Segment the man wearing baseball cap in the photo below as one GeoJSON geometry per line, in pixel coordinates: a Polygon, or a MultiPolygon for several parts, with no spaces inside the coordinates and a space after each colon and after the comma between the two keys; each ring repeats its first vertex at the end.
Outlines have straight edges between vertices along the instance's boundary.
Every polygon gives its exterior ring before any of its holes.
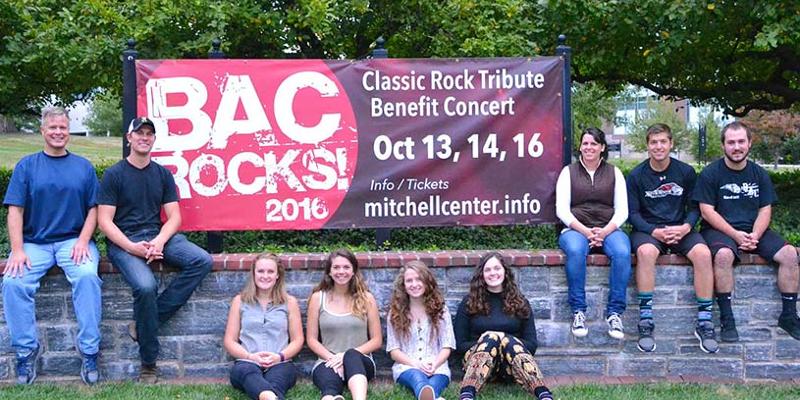
{"type": "Polygon", "coordinates": [[[108,257],[132,289],[134,300],[134,322],[129,327],[129,334],[133,340],[138,341],[141,364],[139,380],[144,383],[156,383],[158,378],[156,364],[159,351],[158,332],[160,326],[170,319],[187,300],[212,267],[212,259],[208,253],[178,233],[181,221],[177,190],[171,172],[151,160],[150,153],[156,139],[155,123],[146,117],[139,117],[130,123],[127,135],[131,154],[105,171],[98,198],[98,225],[107,237],[108,257]],[[158,282],[150,268],[151,262],[160,261],[181,270],[160,295],[158,292],[158,282]],[[163,224],[160,215],[163,208],[166,219],[163,224]]]}

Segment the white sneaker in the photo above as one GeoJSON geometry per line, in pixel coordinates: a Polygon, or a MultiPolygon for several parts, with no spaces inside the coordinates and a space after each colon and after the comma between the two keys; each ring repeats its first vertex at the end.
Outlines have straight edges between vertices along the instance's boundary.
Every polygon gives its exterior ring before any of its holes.
{"type": "Polygon", "coordinates": [[[620,316],[617,314],[611,314],[606,321],[608,325],[608,333],[610,337],[620,340],[624,339],[623,325],[620,316]]]}
{"type": "Polygon", "coordinates": [[[586,318],[584,312],[580,311],[574,312],[574,319],[571,328],[571,332],[574,336],[579,338],[584,337],[588,334],[588,330],[585,325],[585,320],[586,318]]]}

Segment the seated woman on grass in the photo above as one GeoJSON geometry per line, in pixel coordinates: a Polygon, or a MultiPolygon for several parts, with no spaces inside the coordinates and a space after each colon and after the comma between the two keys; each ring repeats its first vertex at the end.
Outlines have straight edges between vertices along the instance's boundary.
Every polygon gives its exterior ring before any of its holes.
{"type": "Polygon", "coordinates": [[[233,298],[228,316],[223,343],[226,350],[236,360],[230,374],[231,384],[255,400],[266,400],[285,399],[287,391],[296,383],[296,368],[290,360],[300,352],[304,342],[300,309],[297,300],[292,296],[288,295],[285,289],[285,270],[279,258],[273,254],[262,254],[257,257],[248,279],[240,294],[233,298]]]}
{"type": "Polygon", "coordinates": [[[463,365],[465,373],[461,386],[459,400],[472,400],[489,379],[504,381],[511,377],[536,399],[552,399],[552,395],[543,382],[542,374],[533,357],[537,347],[537,342],[534,318],[530,304],[520,291],[515,281],[513,271],[505,265],[501,253],[491,252],[482,257],[472,276],[469,293],[464,298],[458,308],[454,327],[458,351],[464,353],[463,365]]]}
{"type": "Polygon", "coordinates": [[[450,381],[450,370],[448,366],[448,358],[455,345],[451,316],[433,275],[427,266],[421,261],[411,261],[402,268],[395,281],[389,313],[387,317],[387,351],[395,362],[392,369],[394,381],[411,389],[418,400],[434,400],[440,397],[450,381]]]}
{"type": "Polygon", "coordinates": [[[375,364],[371,356],[372,352],[378,350],[382,344],[382,336],[378,308],[374,298],[367,288],[365,281],[358,268],[358,263],[353,253],[346,249],[340,249],[331,253],[324,263],[324,274],[321,281],[314,289],[308,302],[307,321],[307,337],[308,347],[319,357],[312,370],[312,380],[322,393],[322,400],[344,400],[342,394],[346,382],[353,400],[363,400],[367,398],[368,381],[375,376],[375,364]]]}

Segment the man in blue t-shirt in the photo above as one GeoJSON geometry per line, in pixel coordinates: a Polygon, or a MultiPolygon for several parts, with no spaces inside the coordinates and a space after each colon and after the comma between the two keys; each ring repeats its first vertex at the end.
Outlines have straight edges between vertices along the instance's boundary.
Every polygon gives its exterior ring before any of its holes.
{"type": "Polygon", "coordinates": [[[768,260],[778,264],[778,285],[782,299],[782,310],[777,324],[794,338],[800,340],[800,319],[797,315],[796,305],[800,272],[798,268],[798,254],[795,248],[769,228],[773,203],[778,200],[768,173],[761,167],[748,160],[752,137],[750,129],[742,122],[732,122],[724,127],[721,134],[724,158],[711,163],[701,172],[693,198],[700,203],[700,209],[703,220],[701,233],[708,244],[714,258],[715,285],[717,301],[720,310],[721,338],[725,342],[738,341],[739,337],[731,305],[731,295],[734,285],[733,264],[739,260],[739,255],[742,251],[755,253],[768,260]]]}
{"type": "Polygon", "coordinates": [[[3,274],[3,306],[12,346],[16,353],[17,384],[32,384],[37,376],[37,361],[41,349],[36,325],[34,297],[41,279],[54,264],[61,267],[72,287],[73,306],[78,324],[77,349],[83,358],[80,375],[85,383],[91,385],[98,381],[97,357],[99,353],[101,309],[101,281],[97,274],[99,255],[92,237],[96,227],[96,196],[98,185],[94,168],[89,161],[67,151],[69,139],[69,120],[66,111],[58,106],[43,109],[40,130],[45,142],[43,151],[23,157],[15,166],[3,203],[8,209],[8,232],[11,249],[3,274]]]}
{"type": "Polygon", "coordinates": [[[177,190],[171,172],[151,160],[150,153],[156,139],[154,122],[146,118],[137,118],[131,122],[127,135],[130,146],[130,155],[105,171],[98,197],[98,222],[101,230],[107,236],[108,256],[113,265],[119,269],[127,283],[131,286],[134,298],[134,322],[129,325],[129,334],[133,340],[138,341],[141,364],[139,381],[145,383],[156,383],[158,378],[156,364],[159,351],[158,332],[160,325],[169,320],[185,303],[212,267],[212,259],[208,253],[186,239],[184,235],[178,233],[181,221],[177,190]],[[150,262],[161,260],[181,270],[163,292],[158,294],[158,283],[150,268],[150,262]],[[160,216],[162,208],[167,220],[162,224],[160,216]]]}
{"type": "Polygon", "coordinates": [[[714,278],[710,251],[702,236],[692,229],[699,218],[697,203],[692,201],[692,193],[695,187],[696,173],[692,167],[670,156],[673,142],[671,129],[667,125],[658,123],[648,128],[646,138],[649,157],[632,170],[627,178],[629,221],[633,227],[630,237],[631,247],[637,255],[636,276],[640,314],[638,348],[644,352],[653,352],[657,347],[652,333],[655,327],[653,319],[653,297],[655,286],[655,266],[658,256],[668,250],[686,256],[693,264],[695,292],[698,309],[695,331],[701,350],[707,353],[716,353],[718,349],[712,316],[714,278]]]}

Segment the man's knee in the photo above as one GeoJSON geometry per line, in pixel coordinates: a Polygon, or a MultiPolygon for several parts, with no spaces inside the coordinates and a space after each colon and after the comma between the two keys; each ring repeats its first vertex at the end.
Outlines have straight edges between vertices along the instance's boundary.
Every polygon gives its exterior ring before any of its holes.
{"type": "Polygon", "coordinates": [[[774,257],[774,261],[781,267],[798,268],[798,255],[797,251],[795,247],[787,244],[778,251],[774,257]]]}
{"type": "Polygon", "coordinates": [[[724,247],[719,249],[714,257],[714,268],[731,268],[735,259],[735,254],[730,248],[724,247]]]}
{"type": "Polygon", "coordinates": [[[660,253],[656,247],[651,244],[643,244],[637,248],[636,252],[637,260],[637,267],[643,264],[648,265],[654,265],[660,253]]]}

